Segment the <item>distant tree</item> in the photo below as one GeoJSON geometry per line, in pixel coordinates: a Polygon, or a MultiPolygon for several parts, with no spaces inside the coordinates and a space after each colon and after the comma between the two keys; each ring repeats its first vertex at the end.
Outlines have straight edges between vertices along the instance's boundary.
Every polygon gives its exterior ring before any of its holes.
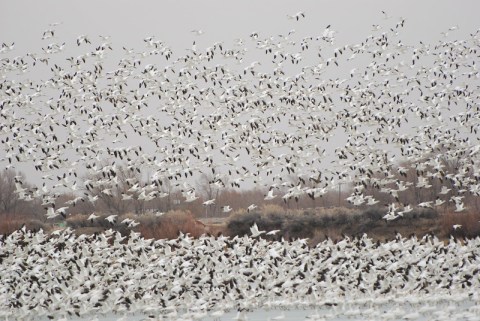
{"type": "Polygon", "coordinates": [[[207,206],[205,210],[206,215],[210,216],[214,216],[217,214],[218,204],[217,200],[222,190],[226,187],[228,183],[228,179],[225,177],[221,177],[216,175],[210,174],[202,174],[199,179],[197,183],[198,189],[204,198],[204,199],[209,200],[215,199],[216,200],[215,204],[207,206]]]}
{"type": "Polygon", "coordinates": [[[11,169],[6,169],[0,172],[0,214],[19,214],[34,215],[41,211],[39,209],[39,201],[32,197],[34,189],[31,184],[25,181],[25,176],[22,172],[17,172],[11,169]],[[22,194],[17,191],[16,183],[26,190],[22,194]]]}
{"type": "Polygon", "coordinates": [[[142,186],[140,174],[127,168],[122,166],[118,166],[105,174],[105,171],[98,173],[88,175],[84,178],[85,188],[85,195],[92,197],[99,197],[94,207],[96,211],[103,211],[116,214],[123,214],[133,209],[138,213],[143,212],[145,207],[144,201],[137,198],[140,193],[136,190],[130,190],[136,183],[139,188],[142,186]],[[131,198],[125,200],[126,196],[131,198]],[[104,179],[106,174],[108,179],[104,179]]]}
{"type": "Polygon", "coordinates": [[[167,212],[174,209],[175,203],[180,199],[176,192],[172,183],[167,178],[163,178],[155,181],[158,191],[158,195],[155,199],[150,202],[149,207],[154,210],[162,212],[167,212]]]}
{"type": "Polygon", "coordinates": [[[3,170],[0,174],[0,213],[15,213],[16,208],[18,205],[19,198],[17,193],[15,193],[16,190],[14,176],[15,178],[16,174],[13,170],[9,169],[7,170],[3,170]]]}

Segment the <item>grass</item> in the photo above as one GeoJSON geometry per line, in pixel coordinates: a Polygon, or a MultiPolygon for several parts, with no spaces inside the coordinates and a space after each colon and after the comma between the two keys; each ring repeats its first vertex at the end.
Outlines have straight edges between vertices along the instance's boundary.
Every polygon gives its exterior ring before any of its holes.
{"type": "MultiPolygon", "coordinates": [[[[113,229],[123,234],[128,235],[132,229],[140,233],[146,238],[153,238],[157,239],[166,238],[176,238],[180,232],[184,233],[188,233],[196,237],[209,232],[209,228],[199,221],[188,211],[180,211],[171,211],[161,216],[157,216],[153,214],[137,215],[129,213],[124,215],[118,216],[115,224],[111,224],[104,219],[110,214],[97,214],[99,217],[93,222],[87,219],[89,215],[79,214],[68,216],[65,220],[61,219],[47,220],[43,222],[35,218],[18,216],[19,215],[2,215],[0,222],[0,235],[4,235],[9,234],[25,225],[28,230],[37,230],[42,229],[46,232],[50,232],[58,228],[59,224],[65,227],[69,227],[76,230],[77,234],[91,234],[109,229],[113,229]],[[120,223],[127,218],[132,219],[141,224],[132,228],[128,227],[125,223],[120,223]]],[[[212,229],[217,232],[220,229],[212,229]]]]}
{"type": "Polygon", "coordinates": [[[23,216],[15,214],[2,214],[0,221],[0,235],[6,235],[12,233],[12,232],[21,228],[25,225],[26,228],[30,230],[38,230],[42,229],[47,232],[50,229],[49,224],[46,224],[36,218],[32,218],[31,216],[23,216]]]}

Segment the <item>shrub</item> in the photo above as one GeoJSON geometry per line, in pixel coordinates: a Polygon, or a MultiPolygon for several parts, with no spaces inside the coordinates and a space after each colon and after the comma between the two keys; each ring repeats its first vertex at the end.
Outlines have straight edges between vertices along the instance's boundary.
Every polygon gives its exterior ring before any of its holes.
{"type": "Polygon", "coordinates": [[[300,235],[304,235],[304,237],[310,237],[312,229],[306,224],[306,220],[302,217],[298,217],[298,218],[291,219],[289,223],[286,227],[285,231],[289,236],[294,238],[299,236],[300,235]]]}
{"type": "Polygon", "coordinates": [[[461,213],[449,212],[443,215],[441,224],[444,235],[451,235],[460,238],[471,238],[475,237],[480,236],[480,214],[471,212],[461,213]],[[454,229],[453,225],[457,225],[457,224],[462,226],[460,228],[454,229]]]}
{"type": "Polygon", "coordinates": [[[251,234],[249,229],[255,222],[261,230],[272,230],[281,229],[279,235],[288,238],[309,238],[315,236],[315,230],[329,228],[338,228],[354,221],[354,217],[358,217],[358,211],[345,208],[321,208],[301,210],[285,210],[277,205],[266,205],[258,211],[249,213],[243,211],[239,211],[229,217],[227,228],[230,235],[240,235],[251,234]]]}
{"type": "Polygon", "coordinates": [[[238,212],[230,216],[227,224],[227,228],[231,235],[238,235],[242,236],[250,233],[249,228],[256,222],[259,228],[263,228],[264,224],[260,220],[260,213],[255,211],[250,212],[238,212]]]}
{"type": "Polygon", "coordinates": [[[197,221],[193,215],[188,211],[172,211],[160,216],[153,214],[138,215],[131,213],[120,215],[116,218],[116,223],[113,225],[104,219],[111,214],[96,214],[100,216],[92,222],[88,220],[88,216],[79,214],[68,217],[66,221],[68,226],[75,229],[88,234],[108,229],[112,229],[119,232],[124,235],[129,235],[132,229],[140,232],[146,238],[153,238],[157,239],[164,238],[176,238],[180,232],[187,233],[197,237],[206,232],[205,226],[197,221]],[[132,228],[121,222],[128,218],[140,223],[140,224],[132,228]]]}
{"type": "MultiPolygon", "coordinates": [[[[88,227],[97,225],[100,224],[95,222],[93,223],[92,223],[86,219],[89,217],[84,215],[78,214],[70,216],[66,219],[67,225],[74,229],[88,227]]],[[[103,218],[99,218],[98,220],[99,220],[103,218]]]]}
{"type": "Polygon", "coordinates": [[[0,220],[0,235],[6,235],[11,233],[21,228],[25,225],[27,230],[33,230],[37,231],[41,229],[47,232],[50,228],[50,226],[40,221],[41,220],[34,219],[26,221],[22,219],[18,219],[13,215],[2,215],[2,217],[0,220]]]}
{"type": "Polygon", "coordinates": [[[376,207],[374,208],[369,208],[366,210],[361,214],[362,218],[372,221],[382,220],[383,216],[386,214],[386,210],[381,208],[376,207]]]}
{"type": "Polygon", "coordinates": [[[138,230],[144,238],[165,239],[165,238],[169,239],[176,238],[179,234],[181,232],[185,234],[188,233],[194,237],[198,237],[207,232],[204,225],[196,220],[192,213],[178,210],[176,211],[171,211],[159,217],[152,214],[140,216],[137,220],[141,223],[138,227],[138,230]]]}

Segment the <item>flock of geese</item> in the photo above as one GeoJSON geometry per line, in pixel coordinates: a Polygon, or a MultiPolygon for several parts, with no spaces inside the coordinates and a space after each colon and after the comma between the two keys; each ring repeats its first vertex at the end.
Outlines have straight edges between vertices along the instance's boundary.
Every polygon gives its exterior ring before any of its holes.
{"type": "MultiPolygon", "coordinates": [[[[309,316],[309,320],[333,320],[340,315],[372,320],[372,309],[377,310],[377,318],[383,320],[410,320],[425,317],[429,320],[478,320],[480,277],[480,238],[460,242],[453,239],[446,243],[430,235],[420,239],[397,236],[391,241],[377,244],[366,236],[334,242],[330,238],[310,248],[305,240],[270,240],[249,235],[231,238],[223,236],[214,237],[205,235],[197,239],[183,234],[172,240],[145,239],[132,230],[128,237],[112,230],[90,235],[77,235],[74,230],[66,229],[48,235],[42,231],[32,232],[24,228],[0,239],[0,270],[2,278],[0,290],[0,317],[21,320],[88,318],[116,313],[120,321],[132,314],[141,314],[150,320],[183,320],[220,319],[231,311],[236,314],[235,320],[245,320],[248,312],[259,308],[274,309],[321,309],[317,314],[309,316]],[[441,306],[446,303],[452,310],[447,311],[441,306]],[[405,310],[397,308],[403,304],[410,307],[405,310]],[[422,302],[424,308],[416,309],[422,302]]],[[[285,315],[272,311],[275,320],[280,320],[285,315]]]]}
{"type": "MultiPolygon", "coordinates": [[[[99,198],[91,190],[99,191],[104,196],[113,196],[119,183],[119,168],[125,168],[138,176],[127,180],[130,188],[121,199],[150,200],[168,196],[167,185],[182,191],[185,203],[199,198],[194,183],[204,174],[216,188],[258,188],[269,190],[266,201],[279,197],[287,201],[306,196],[317,198],[345,183],[354,188],[348,200],[355,205],[373,205],[380,202],[365,191],[373,189],[389,198],[385,218],[394,219],[418,206],[425,207],[450,206],[457,212],[465,211],[464,196],[480,194],[479,140],[479,77],[478,65],[480,34],[478,30],[463,39],[452,38],[461,28],[451,27],[438,41],[410,44],[402,42],[401,33],[407,22],[384,14],[382,25],[373,25],[372,34],[356,43],[337,46],[335,28],[330,24],[316,35],[300,36],[294,29],[271,37],[255,31],[244,39],[216,42],[205,48],[199,47],[204,31],[194,30],[192,47],[176,54],[167,44],[153,36],[146,37],[140,50],[116,45],[110,36],[81,35],[73,42],[60,41],[58,23],[51,24],[42,34],[43,47],[40,52],[19,53],[13,43],[2,43],[0,51],[0,156],[4,166],[41,175],[41,186],[29,187],[21,176],[16,178],[16,190],[20,198],[29,201],[40,198],[49,218],[68,214],[68,208],[55,209],[56,198],[68,189],[78,197],[69,203],[94,202],[99,198]],[[437,201],[407,204],[401,193],[407,189],[437,194],[437,201]],[[441,191],[431,189],[435,184],[444,186],[441,191]]],[[[293,25],[303,23],[309,16],[301,12],[287,18],[293,25]]]]}
{"type": "MultiPolygon", "coordinates": [[[[154,35],[143,38],[141,50],[115,44],[110,36],[81,35],[74,41],[62,42],[56,22],[43,32],[41,52],[19,53],[13,42],[0,45],[0,162],[8,168],[39,173],[42,183],[33,188],[20,176],[15,177],[16,193],[25,201],[40,200],[49,218],[68,215],[69,207],[81,201],[95,203],[100,195],[115,196],[122,168],[136,174],[126,180],[130,188],[121,196],[123,200],[149,200],[169,196],[166,185],[182,191],[185,203],[200,198],[194,182],[204,174],[216,188],[264,188],[266,201],[281,197],[286,201],[308,195],[314,199],[346,183],[353,187],[348,201],[355,205],[376,205],[379,201],[366,191],[373,189],[390,198],[384,219],[394,219],[419,207],[451,206],[456,212],[466,211],[465,197],[480,195],[479,80],[480,31],[475,31],[463,40],[453,38],[461,29],[456,26],[442,33],[441,40],[411,44],[402,42],[401,34],[408,22],[402,18],[396,20],[383,12],[384,21],[359,43],[336,45],[336,27],[329,25],[315,35],[301,36],[294,30],[271,36],[254,31],[243,39],[216,42],[202,49],[203,30],[192,30],[192,47],[178,53],[154,35]],[[406,204],[402,191],[431,191],[437,200],[406,204]],[[77,196],[63,207],[56,206],[57,198],[67,189],[77,196]]],[[[219,318],[230,310],[239,311],[236,320],[245,320],[246,312],[256,308],[295,307],[327,307],[334,314],[337,306],[347,301],[361,305],[394,304],[407,299],[414,308],[416,300],[475,302],[469,311],[448,318],[475,319],[479,312],[480,239],[443,243],[431,235],[422,239],[397,237],[390,242],[376,243],[367,237],[333,241],[329,239],[310,249],[305,240],[275,240],[277,231],[262,231],[254,224],[248,237],[203,236],[197,239],[181,234],[174,240],[146,240],[133,230],[127,237],[111,230],[91,235],[77,235],[67,228],[50,234],[22,229],[0,238],[0,317],[26,320],[41,317],[55,319],[137,311],[161,320],[197,320],[208,317],[219,318]]],[[[435,311],[427,309],[413,313],[386,311],[380,319],[412,319],[426,315],[433,320],[435,311]]],[[[301,24],[310,17],[301,11],[287,18],[291,25],[301,24]]],[[[122,222],[133,228],[138,224],[134,220],[122,222]]],[[[231,212],[230,204],[221,204],[224,212],[231,212]]],[[[329,319],[318,314],[310,320],[329,319]]],[[[117,215],[106,218],[114,224],[117,215]]],[[[212,198],[203,205],[216,204],[212,198]]],[[[88,219],[98,219],[94,212],[88,219]]]]}

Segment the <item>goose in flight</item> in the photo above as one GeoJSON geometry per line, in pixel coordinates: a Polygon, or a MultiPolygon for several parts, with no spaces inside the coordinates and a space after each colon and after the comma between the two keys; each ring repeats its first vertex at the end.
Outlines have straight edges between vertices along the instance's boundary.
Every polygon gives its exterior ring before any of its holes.
{"type": "Polygon", "coordinates": [[[92,222],[101,216],[96,215],[95,213],[91,213],[87,219],[88,220],[92,223],[94,223],[92,222]]]}
{"type": "Polygon", "coordinates": [[[211,199],[209,200],[208,200],[202,203],[202,205],[206,206],[215,205],[215,199],[211,199]]]}
{"type": "Polygon", "coordinates": [[[459,203],[455,203],[455,210],[453,211],[457,212],[461,212],[466,210],[466,208],[463,202],[457,202],[459,203]]]}
{"type": "Polygon", "coordinates": [[[48,207],[46,216],[48,220],[49,219],[52,219],[60,215],[61,214],[57,213],[53,207],[48,207]]]}
{"type": "Polygon", "coordinates": [[[301,18],[305,18],[305,13],[300,11],[293,15],[287,15],[288,18],[294,20],[298,21],[301,18]]]}
{"type": "Polygon", "coordinates": [[[273,236],[280,232],[280,230],[272,230],[268,232],[264,235],[266,235],[273,236]]]}
{"type": "Polygon", "coordinates": [[[444,195],[448,194],[451,190],[452,189],[445,187],[447,186],[442,186],[441,191],[440,190],[439,194],[444,195]]]}
{"type": "Polygon", "coordinates": [[[402,211],[400,211],[397,213],[401,216],[403,216],[403,214],[405,214],[409,213],[413,211],[413,207],[409,204],[403,207],[402,211]]]}
{"type": "Polygon", "coordinates": [[[264,200],[271,200],[275,199],[278,195],[274,195],[273,192],[273,190],[269,190],[267,195],[265,196],[264,200]]]}
{"type": "Polygon", "coordinates": [[[265,232],[264,230],[262,231],[259,230],[257,224],[255,223],[250,227],[251,237],[255,238],[261,235],[262,234],[266,233],[265,232]]]}
{"type": "Polygon", "coordinates": [[[82,35],[78,36],[76,40],[77,46],[79,46],[83,43],[88,44],[86,43],[91,44],[91,43],[87,36],[85,35],[82,35]]]}
{"type": "Polygon", "coordinates": [[[204,33],[204,31],[199,29],[195,29],[191,31],[193,33],[198,36],[203,35],[204,33]]]}
{"type": "Polygon", "coordinates": [[[382,10],[381,12],[383,16],[384,20],[385,18],[386,20],[391,18],[392,17],[388,15],[387,12],[386,12],[382,10]]]}
{"type": "Polygon", "coordinates": [[[186,193],[185,196],[186,197],[185,202],[190,203],[190,202],[194,202],[195,200],[200,199],[198,198],[200,197],[195,195],[195,191],[190,191],[186,193]]]}
{"type": "Polygon", "coordinates": [[[114,214],[108,216],[104,219],[107,221],[112,225],[114,225],[116,223],[116,219],[118,215],[114,214]]]}

